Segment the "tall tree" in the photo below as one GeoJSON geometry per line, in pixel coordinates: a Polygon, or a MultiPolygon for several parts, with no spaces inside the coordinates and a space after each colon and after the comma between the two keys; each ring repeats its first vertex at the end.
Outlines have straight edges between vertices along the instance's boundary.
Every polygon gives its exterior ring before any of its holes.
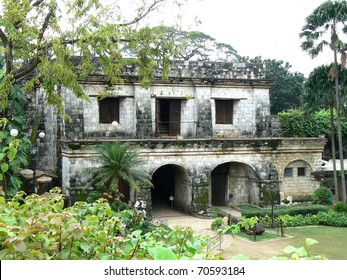
{"type": "Polygon", "coordinates": [[[339,85],[338,68],[337,53],[341,53],[341,63],[342,67],[345,67],[346,61],[346,44],[339,38],[338,33],[339,30],[347,33],[347,27],[345,23],[347,20],[347,1],[326,1],[314,10],[306,19],[306,23],[303,27],[300,36],[305,39],[301,45],[301,48],[309,53],[313,58],[320,54],[326,46],[330,47],[333,52],[333,65],[329,70],[329,75],[335,82],[335,103],[337,115],[337,126],[341,174],[342,196],[343,202],[346,202],[346,188],[344,168],[344,161],[342,137],[341,124],[340,96],[339,85]],[[330,34],[330,40],[323,37],[330,34]]]}
{"type": "Polygon", "coordinates": [[[271,59],[265,59],[266,71],[266,78],[275,81],[269,92],[271,109],[271,114],[275,115],[282,111],[286,110],[293,109],[300,107],[300,99],[303,93],[303,87],[305,79],[303,74],[298,72],[290,72],[291,65],[287,62],[279,60],[271,59]]]}
{"type": "Polygon", "coordinates": [[[136,54],[136,58],[131,61],[137,68],[140,75],[140,81],[143,86],[148,86],[153,74],[153,69],[156,65],[156,59],[162,59],[164,77],[170,60],[174,55],[173,40],[166,41],[158,30],[146,26],[140,27],[140,22],[164,4],[173,0],[149,0],[135,1],[138,6],[133,6],[129,11],[132,15],[131,19],[126,17],[127,13],[118,6],[118,2],[105,6],[98,0],[2,0],[0,12],[0,52],[4,53],[6,70],[5,77],[0,85],[0,108],[5,109],[10,89],[13,84],[25,80],[25,89],[29,91],[38,86],[42,86],[46,93],[48,103],[56,105],[60,113],[63,113],[63,101],[56,90],[59,85],[69,89],[78,97],[88,99],[77,80],[84,79],[95,70],[94,57],[98,57],[104,73],[109,77],[110,83],[120,82],[123,65],[129,64],[128,57],[123,55],[122,50],[125,46],[132,49],[136,54]],[[72,58],[78,55],[80,59],[73,64],[72,58]]]}
{"type": "Polygon", "coordinates": [[[160,26],[155,28],[166,37],[168,41],[173,40],[175,43],[174,47],[178,59],[187,61],[190,60],[210,60],[214,61],[227,62],[238,61],[240,57],[235,49],[231,45],[224,43],[217,42],[213,37],[202,32],[198,31],[185,31],[172,27],[164,26],[160,26]]]}
{"type": "MultiPolygon", "coordinates": [[[[324,65],[316,68],[311,72],[305,84],[304,90],[304,94],[302,98],[303,106],[307,111],[314,111],[318,109],[322,109],[329,108],[330,114],[330,125],[331,131],[330,136],[332,153],[333,161],[333,170],[334,180],[335,194],[336,200],[339,200],[339,196],[338,181],[336,167],[336,158],[335,135],[335,96],[336,92],[335,87],[335,81],[330,79],[327,74],[331,68],[331,66],[324,66],[324,65]]],[[[347,72],[345,69],[339,71],[339,79],[341,88],[345,93],[347,85],[347,72]]]]}
{"type": "Polygon", "coordinates": [[[287,62],[281,60],[271,59],[267,59],[263,60],[260,56],[253,58],[245,57],[241,59],[249,62],[260,63],[265,64],[266,68],[266,79],[272,80],[274,83],[269,92],[270,98],[270,104],[271,114],[275,115],[282,111],[299,108],[301,105],[301,97],[303,93],[303,88],[305,79],[303,74],[298,72],[291,72],[291,65],[287,62]]]}

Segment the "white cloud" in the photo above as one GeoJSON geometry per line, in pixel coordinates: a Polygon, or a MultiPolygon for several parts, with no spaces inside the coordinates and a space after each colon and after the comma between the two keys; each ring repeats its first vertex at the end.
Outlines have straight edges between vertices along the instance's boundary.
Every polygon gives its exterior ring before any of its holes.
{"type": "MultiPolygon", "coordinates": [[[[193,29],[197,29],[213,37],[220,42],[227,43],[234,47],[242,56],[262,56],[262,58],[278,59],[289,62],[292,66],[292,70],[302,72],[307,76],[318,65],[330,63],[332,60],[332,54],[327,50],[316,58],[312,60],[307,53],[301,50],[299,34],[305,23],[305,19],[312,11],[326,0],[241,0],[189,0],[184,13],[183,27],[193,29]],[[195,16],[198,16],[202,23],[197,27],[193,28],[195,16]]],[[[164,22],[168,22],[169,15],[167,12],[164,22]]]]}

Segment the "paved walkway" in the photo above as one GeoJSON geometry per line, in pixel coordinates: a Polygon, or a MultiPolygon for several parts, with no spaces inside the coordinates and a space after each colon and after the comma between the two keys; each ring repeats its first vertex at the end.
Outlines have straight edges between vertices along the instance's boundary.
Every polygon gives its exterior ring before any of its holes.
{"type": "MultiPolygon", "coordinates": [[[[162,208],[153,209],[153,217],[152,221],[155,223],[159,223],[164,224],[172,228],[176,226],[188,227],[192,228],[195,234],[200,235],[207,235],[211,237],[211,238],[217,236],[216,231],[211,229],[212,218],[201,218],[182,213],[169,208],[161,207],[162,208]]],[[[234,238],[230,235],[225,235],[222,239],[221,248],[222,250],[231,246],[232,242],[234,238]]],[[[241,213],[230,208],[224,207],[218,207],[222,210],[227,213],[239,217],[241,213]]],[[[219,246],[215,246],[219,248],[219,246]]]]}
{"type": "MultiPolygon", "coordinates": [[[[283,255],[283,248],[289,245],[290,237],[282,238],[259,242],[254,242],[242,237],[227,235],[223,235],[221,244],[217,246],[214,246],[213,250],[220,252],[221,257],[227,260],[238,254],[242,254],[247,256],[254,260],[262,258],[270,258],[274,256],[283,255]]],[[[153,221],[167,225],[171,227],[178,226],[191,227],[196,234],[203,235],[207,235],[211,238],[217,236],[216,232],[210,229],[213,219],[200,218],[189,215],[171,209],[169,208],[161,207],[153,210],[153,221]]],[[[241,216],[240,212],[234,210],[226,207],[218,207],[223,211],[237,217],[241,216]]]]}

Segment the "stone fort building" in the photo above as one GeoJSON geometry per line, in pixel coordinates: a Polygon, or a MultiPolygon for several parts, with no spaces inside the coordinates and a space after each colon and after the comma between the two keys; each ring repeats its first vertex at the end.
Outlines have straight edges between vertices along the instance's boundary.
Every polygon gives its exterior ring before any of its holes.
{"type": "MultiPolygon", "coordinates": [[[[305,197],[312,194],[320,183],[310,174],[321,166],[321,159],[325,140],[320,138],[281,138],[273,130],[270,113],[269,90],[273,81],[265,80],[265,66],[245,63],[187,62],[180,61],[172,66],[167,81],[162,81],[160,67],[148,90],[139,85],[136,71],[130,67],[124,70],[124,82],[111,88],[101,69],[81,83],[91,101],[87,102],[76,98],[65,88],[60,89],[61,96],[67,100],[65,110],[72,118],[73,122],[66,122],[58,116],[55,109],[45,106],[44,93],[38,88],[35,102],[43,121],[42,126],[46,134],[45,141],[40,144],[38,165],[41,169],[54,171],[60,175],[63,192],[73,201],[79,198],[81,187],[86,183],[87,177],[82,171],[86,168],[95,166],[93,159],[95,145],[104,141],[125,141],[140,147],[140,154],[145,160],[145,168],[152,177],[154,188],[144,193],[150,208],[169,203],[170,194],[174,195],[175,208],[183,212],[192,213],[200,211],[202,200],[213,206],[229,206],[248,203],[259,204],[261,200],[260,187],[265,184],[277,187],[283,196],[305,197]],[[97,98],[101,92],[108,92],[108,97],[102,100],[97,98]],[[117,128],[111,123],[115,121],[119,124],[117,128]]],[[[127,200],[134,201],[135,191],[124,188],[124,192],[127,200]]]]}

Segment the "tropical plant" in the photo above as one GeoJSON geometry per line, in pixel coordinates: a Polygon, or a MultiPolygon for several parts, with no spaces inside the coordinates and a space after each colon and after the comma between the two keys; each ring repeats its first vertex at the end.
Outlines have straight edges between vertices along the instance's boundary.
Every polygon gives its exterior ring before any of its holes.
{"type": "Polygon", "coordinates": [[[118,194],[121,181],[126,182],[131,187],[138,190],[142,188],[148,188],[152,187],[151,177],[143,168],[143,161],[139,156],[138,151],[135,147],[131,147],[129,143],[123,143],[119,142],[108,142],[100,144],[95,149],[97,153],[94,160],[99,164],[99,167],[88,169],[87,172],[92,174],[94,178],[87,186],[93,185],[97,183],[102,184],[106,187],[105,192],[109,193],[112,191],[118,194]]]}
{"type": "MultiPolygon", "coordinates": [[[[336,198],[339,201],[338,180],[337,178],[336,163],[335,130],[335,119],[336,113],[334,109],[335,107],[335,96],[336,92],[335,85],[335,81],[331,80],[328,76],[329,70],[334,66],[332,65],[330,66],[320,66],[314,69],[310,74],[305,84],[304,90],[304,94],[302,98],[303,106],[305,110],[309,111],[317,110],[317,108],[329,108],[330,116],[330,131],[331,145],[333,161],[333,166],[334,182],[336,198]]],[[[344,69],[340,69],[338,73],[340,84],[341,93],[345,93],[347,84],[347,71],[344,69]]]]}
{"type": "Polygon", "coordinates": [[[340,93],[338,69],[337,53],[341,53],[341,65],[343,69],[346,64],[346,44],[338,37],[339,29],[346,33],[347,29],[345,23],[347,19],[347,1],[326,1],[314,10],[306,19],[306,23],[299,36],[305,38],[301,45],[301,48],[306,51],[314,58],[323,51],[324,47],[330,47],[333,52],[333,65],[327,74],[331,79],[335,81],[335,103],[337,115],[337,126],[339,149],[341,173],[342,199],[346,203],[346,188],[344,168],[344,162],[341,126],[340,93]],[[324,39],[324,35],[330,35],[330,41],[324,39]]]}

